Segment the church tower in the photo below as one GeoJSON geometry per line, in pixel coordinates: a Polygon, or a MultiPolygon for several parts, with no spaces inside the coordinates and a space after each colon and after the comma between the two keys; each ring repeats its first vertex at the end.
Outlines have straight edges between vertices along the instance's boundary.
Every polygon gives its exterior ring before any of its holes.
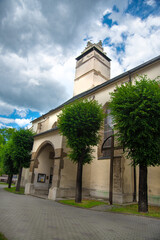
{"type": "Polygon", "coordinates": [[[74,91],[73,96],[77,95],[98,85],[110,79],[110,61],[111,61],[106,55],[106,54],[103,49],[101,40],[97,44],[93,44],[90,42],[88,42],[86,47],[79,57],[77,57],[75,77],[74,84],[74,91]]]}

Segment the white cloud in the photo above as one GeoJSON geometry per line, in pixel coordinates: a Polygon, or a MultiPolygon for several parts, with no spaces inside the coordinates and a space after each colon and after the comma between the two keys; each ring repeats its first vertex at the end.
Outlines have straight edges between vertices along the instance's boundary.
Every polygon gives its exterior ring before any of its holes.
{"type": "Polygon", "coordinates": [[[98,38],[103,39],[108,38],[110,39],[109,44],[104,47],[105,51],[108,56],[112,60],[111,65],[111,76],[113,77],[148,60],[156,56],[160,53],[160,16],[150,16],[145,19],[140,19],[140,17],[136,17],[129,14],[124,14],[121,19],[121,13],[113,13],[109,16],[111,20],[114,15],[114,20],[118,21],[118,25],[114,25],[110,28],[106,25],[101,24],[101,27],[95,24],[95,28],[89,30],[89,36],[92,36],[92,41],[94,42],[98,40],[98,38]],[[119,47],[120,51],[117,51],[117,47],[119,47]],[[97,38],[97,31],[99,33],[97,38]],[[123,44],[124,49],[121,48],[123,44]]]}
{"type": "Polygon", "coordinates": [[[15,107],[10,104],[8,104],[5,102],[0,100],[0,114],[3,115],[7,115],[7,116],[11,114],[13,112],[14,108],[15,107]]]}
{"type": "Polygon", "coordinates": [[[155,0],[145,0],[145,3],[150,6],[153,6],[153,8],[156,4],[155,0]]]}
{"type": "Polygon", "coordinates": [[[108,14],[112,13],[112,9],[111,8],[107,8],[103,13],[103,16],[107,14],[108,14]]]}
{"type": "Polygon", "coordinates": [[[15,123],[20,127],[23,127],[29,124],[30,124],[30,123],[32,120],[32,118],[28,119],[23,119],[25,118],[21,119],[16,119],[6,118],[0,117],[0,121],[1,123],[0,124],[4,126],[4,125],[8,124],[15,123]]]}
{"type": "Polygon", "coordinates": [[[13,119],[0,117],[0,122],[5,123],[5,124],[14,123],[16,121],[13,119]]]}
{"type": "Polygon", "coordinates": [[[26,127],[25,125],[25,129],[31,129],[32,127],[32,123],[29,123],[26,127]]]}
{"type": "Polygon", "coordinates": [[[16,114],[22,117],[22,118],[26,117],[26,116],[28,112],[28,110],[26,109],[16,109],[16,114]]]}
{"type": "Polygon", "coordinates": [[[4,124],[0,123],[0,128],[10,128],[10,127],[4,124]]]}
{"type": "Polygon", "coordinates": [[[23,127],[29,124],[31,124],[29,123],[33,120],[31,118],[29,119],[15,119],[15,123],[19,125],[21,127],[23,127]]]}
{"type": "Polygon", "coordinates": [[[159,40],[160,36],[160,18],[158,17],[149,17],[145,20],[140,20],[135,19],[136,25],[132,25],[133,20],[128,22],[128,34],[127,38],[125,42],[125,52],[123,55],[122,60],[122,64],[125,70],[126,69],[131,68],[144,62],[158,55],[160,51],[160,44],[159,40]]]}

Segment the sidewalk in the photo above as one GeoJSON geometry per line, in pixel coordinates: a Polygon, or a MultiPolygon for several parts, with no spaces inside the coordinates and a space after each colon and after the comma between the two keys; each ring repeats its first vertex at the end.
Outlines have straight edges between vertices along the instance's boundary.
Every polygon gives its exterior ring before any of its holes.
{"type": "MultiPolygon", "coordinates": [[[[13,194],[5,191],[0,186],[0,232],[4,233],[9,240],[119,240],[160,240],[160,220],[137,216],[119,214],[108,212],[103,212],[104,208],[103,204],[97,211],[96,209],[89,211],[88,210],[60,204],[54,201],[30,196],[13,194]]],[[[111,206],[104,206],[109,207],[111,206]]]]}

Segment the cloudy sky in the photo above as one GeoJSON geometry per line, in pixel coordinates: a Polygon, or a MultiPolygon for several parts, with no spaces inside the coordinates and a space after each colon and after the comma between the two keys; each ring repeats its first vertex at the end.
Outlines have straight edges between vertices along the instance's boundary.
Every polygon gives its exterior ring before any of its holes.
{"type": "Polygon", "coordinates": [[[75,71],[75,59],[84,49],[88,40],[95,42],[102,40],[104,49],[107,53],[108,57],[112,59],[111,66],[111,78],[150,59],[160,54],[160,0],[59,0],[0,0],[0,128],[5,127],[25,127],[31,120],[52,109],[73,96],[73,83],[75,71]]]}

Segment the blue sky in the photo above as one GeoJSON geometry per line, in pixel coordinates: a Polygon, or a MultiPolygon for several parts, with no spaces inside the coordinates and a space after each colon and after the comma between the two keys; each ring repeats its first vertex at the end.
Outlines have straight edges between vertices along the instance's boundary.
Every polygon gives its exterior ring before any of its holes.
{"type": "Polygon", "coordinates": [[[142,63],[160,54],[160,0],[98,0],[69,0],[71,1],[64,0],[60,1],[56,0],[51,1],[35,0],[6,0],[0,2],[0,81],[1,85],[0,92],[0,127],[17,127],[15,128],[30,126],[31,121],[62,103],[73,96],[73,85],[75,73],[75,58],[82,52],[86,45],[88,40],[95,42],[102,40],[104,49],[108,57],[112,59],[111,66],[111,78],[142,63]]]}

